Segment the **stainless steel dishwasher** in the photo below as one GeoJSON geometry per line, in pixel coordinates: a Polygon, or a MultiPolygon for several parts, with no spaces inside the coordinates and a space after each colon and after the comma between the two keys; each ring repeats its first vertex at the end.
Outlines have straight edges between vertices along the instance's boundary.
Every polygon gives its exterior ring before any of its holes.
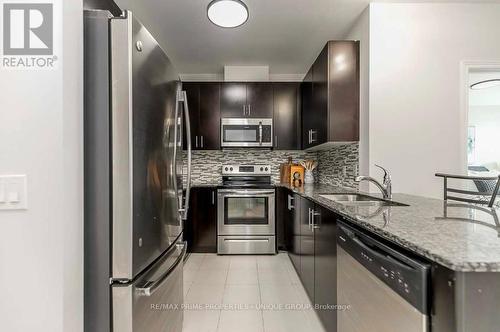
{"type": "Polygon", "coordinates": [[[429,331],[429,289],[430,265],[414,257],[410,257],[404,254],[366,234],[339,221],[337,237],[338,273],[337,279],[338,293],[338,305],[350,306],[345,310],[338,311],[338,332],[406,332],[429,331]]]}

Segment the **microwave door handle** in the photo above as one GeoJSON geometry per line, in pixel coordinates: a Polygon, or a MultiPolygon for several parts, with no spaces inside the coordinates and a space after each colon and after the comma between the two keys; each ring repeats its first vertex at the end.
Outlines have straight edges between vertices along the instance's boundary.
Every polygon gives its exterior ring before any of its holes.
{"type": "Polygon", "coordinates": [[[259,122],[259,145],[262,145],[263,139],[263,129],[262,122],[259,122]]]}

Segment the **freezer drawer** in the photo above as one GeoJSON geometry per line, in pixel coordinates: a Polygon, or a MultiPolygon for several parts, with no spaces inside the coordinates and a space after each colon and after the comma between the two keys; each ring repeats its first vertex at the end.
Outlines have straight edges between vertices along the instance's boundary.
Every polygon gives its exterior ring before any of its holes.
{"type": "Polygon", "coordinates": [[[162,332],[166,331],[173,332],[181,332],[183,319],[183,260],[186,250],[186,243],[174,245],[157,263],[131,284],[112,286],[113,308],[113,332],[162,332]]]}
{"type": "Polygon", "coordinates": [[[218,254],[275,254],[276,252],[275,236],[218,236],[218,254]]]}

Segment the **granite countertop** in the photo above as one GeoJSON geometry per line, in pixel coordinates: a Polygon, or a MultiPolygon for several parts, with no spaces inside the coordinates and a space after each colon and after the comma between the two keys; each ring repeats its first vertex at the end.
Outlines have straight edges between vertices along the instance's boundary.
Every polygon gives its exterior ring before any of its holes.
{"type": "MultiPolygon", "coordinates": [[[[356,192],[355,190],[317,184],[296,188],[283,184],[277,184],[277,186],[285,187],[309,199],[346,217],[352,222],[376,234],[454,271],[467,272],[500,272],[500,224],[496,215],[500,216],[500,210],[474,206],[455,202],[446,202],[442,200],[404,194],[394,194],[393,201],[410,205],[408,206],[375,207],[371,206],[346,206],[321,197],[320,194],[356,192]]],[[[382,195],[369,194],[380,198],[382,195]]]]}

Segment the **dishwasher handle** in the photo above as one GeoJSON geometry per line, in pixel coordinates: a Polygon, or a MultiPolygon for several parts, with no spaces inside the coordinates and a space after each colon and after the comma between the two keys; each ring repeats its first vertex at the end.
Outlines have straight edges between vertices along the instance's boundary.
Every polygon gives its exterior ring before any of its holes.
{"type": "MultiPolygon", "coordinates": [[[[348,238],[352,241],[360,248],[364,250],[368,254],[370,254],[382,261],[399,266],[400,268],[407,269],[415,269],[415,267],[409,265],[397,258],[392,256],[390,252],[387,251],[382,248],[380,248],[375,244],[367,244],[362,238],[357,236],[355,233],[347,231],[346,229],[341,226],[338,227],[348,236],[348,238]]],[[[372,261],[372,258],[369,256],[364,257],[369,261],[372,261]]]]}
{"type": "MultiPolygon", "coordinates": [[[[377,258],[381,261],[409,271],[425,268],[425,265],[418,262],[379,242],[351,229],[348,229],[344,226],[340,225],[338,226],[341,231],[346,236],[358,247],[364,250],[368,254],[370,254],[377,258]]],[[[344,238],[340,233],[339,237],[342,243],[344,238]]],[[[369,260],[369,256],[366,258],[369,260]]]]}

